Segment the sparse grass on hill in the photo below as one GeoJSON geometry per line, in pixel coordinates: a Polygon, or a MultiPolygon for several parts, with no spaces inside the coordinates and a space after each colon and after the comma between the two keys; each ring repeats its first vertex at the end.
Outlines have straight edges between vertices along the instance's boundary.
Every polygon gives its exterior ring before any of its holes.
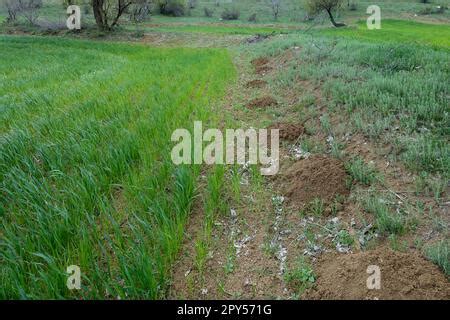
{"type": "Polygon", "coordinates": [[[382,20],[381,29],[377,30],[368,30],[365,21],[359,21],[355,27],[351,27],[336,29],[328,29],[323,31],[324,34],[335,36],[341,36],[351,38],[356,40],[360,39],[365,41],[378,42],[392,42],[399,43],[399,42],[431,45],[438,48],[443,48],[450,49],[450,25],[426,24],[412,21],[396,20],[382,20]]]}
{"type": "Polygon", "coordinates": [[[395,160],[401,160],[413,171],[435,173],[445,176],[450,176],[450,147],[448,143],[449,99],[450,67],[447,50],[435,50],[427,46],[386,42],[364,41],[343,38],[333,39],[314,33],[308,36],[287,35],[252,47],[249,53],[256,57],[279,54],[287,48],[298,46],[303,48],[293,53],[294,57],[283,73],[279,75],[279,83],[286,87],[292,86],[299,79],[321,82],[324,94],[330,98],[330,111],[347,114],[353,126],[350,131],[361,133],[373,140],[385,142],[391,144],[394,152],[389,156],[395,160]]]}

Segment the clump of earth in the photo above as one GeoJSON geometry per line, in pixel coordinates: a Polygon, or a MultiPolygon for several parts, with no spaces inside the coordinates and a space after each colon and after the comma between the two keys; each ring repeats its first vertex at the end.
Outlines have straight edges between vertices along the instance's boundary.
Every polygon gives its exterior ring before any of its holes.
{"type": "Polygon", "coordinates": [[[247,103],[247,107],[251,109],[253,109],[269,107],[278,105],[278,103],[275,98],[274,98],[270,96],[262,96],[264,97],[256,98],[247,103]]]}
{"type": "Polygon", "coordinates": [[[284,140],[292,142],[297,140],[299,137],[305,133],[305,129],[303,125],[299,125],[291,123],[283,122],[278,122],[276,123],[271,125],[267,128],[268,130],[277,129],[279,130],[279,134],[280,140],[284,140]]]}
{"type": "Polygon", "coordinates": [[[295,162],[287,171],[283,178],[286,185],[285,189],[285,193],[290,203],[302,207],[315,199],[320,199],[326,203],[331,202],[339,196],[347,197],[349,193],[346,182],[348,178],[343,162],[337,159],[320,155],[312,155],[306,159],[295,162]]]}
{"type": "Polygon", "coordinates": [[[266,73],[270,71],[272,69],[270,65],[269,64],[269,59],[264,57],[260,57],[251,61],[252,64],[255,69],[256,73],[261,75],[266,73]]]}
{"type": "Polygon", "coordinates": [[[267,82],[263,80],[255,79],[257,80],[253,80],[246,83],[245,87],[248,88],[253,89],[262,88],[266,86],[267,84],[267,82]]]}
{"type": "Polygon", "coordinates": [[[315,286],[307,291],[302,298],[309,299],[347,299],[351,300],[362,299],[408,299],[412,300],[419,299],[450,299],[450,282],[437,266],[416,253],[404,253],[385,247],[380,247],[374,250],[350,254],[326,254],[318,261],[315,271],[317,278],[315,286]],[[373,269],[368,271],[368,266],[378,266],[380,273],[380,289],[376,289],[377,282],[373,281],[375,274],[373,269]],[[368,288],[367,281],[370,276],[369,285],[372,289],[368,288]]]}

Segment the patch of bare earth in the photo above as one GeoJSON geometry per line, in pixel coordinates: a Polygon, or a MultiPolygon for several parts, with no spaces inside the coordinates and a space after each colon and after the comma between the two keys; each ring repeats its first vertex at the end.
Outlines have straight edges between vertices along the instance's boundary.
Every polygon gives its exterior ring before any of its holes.
{"type": "Polygon", "coordinates": [[[187,236],[181,256],[174,268],[173,281],[170,292],[170,298],[197,299],[265,299],[287,297],[282,277],[279,273],[279,263],[277,259],[267,253],[264,246],[267,235],[267,228],[273,218],[273,214],[266,214],[274,211],[271,204],[260,197],[261,193],[256,194],[248,190],[243,190],[247,200],[230,211],[229,215],[218,217],[213,231],[209,253],[202,271],[198,270],[195,261],[195,239],[201,234],[202,216],[200,212],[190,221],[187,232],[187,236]]]}
{"type": "Polygon", "coordinates": [[[384,299],[450,299],[450,285],[448,281],[436,266],[419,255],[414,253],[403,253],[384,247],[380,247],[374,250],[345,255],[329,254],[322,257],[316,265],[317,280],[315,288],[308,291],[303,297],[307,299],[384,299]],[[369,276],[367,269],[371,264],[380,267],[381,281],[380,290],[367,288],[367,280],[369,276]]]}
{"type": "Polygon", "coordinates": [[[343,164],[341,161],[327,156],[317,155],[312,155],[306,159],[300,160],[293,164],[283,176],[283,182],[286,196],[291,204],[295,204],[299,206],[306,204],[317,198],[329,203],[337,196],[348,196],[349,192],[346,185],[348,177],[343,164]]]}
{"type": "Polygon", "coordinates": [[[282,140],[290,141],[291,142],[296,141],[299,137],[305,133],[305,129],[302,124],[297,124],[285,122],[278,122],[271,125],[266,129],[270,130],[277,129],[279,130],[279,138],[282,140]]]}
{"type": "MultiPolygon", "coordinates": [[[[279,272],[279,262],[275,256],[269,254],[266,250],[265,246],[267,234],[267,228],[271,222],[269,219],[274,217],[274,214],[267,215],[267,212],[273,212],[273,208],[268,204],[265,211],[255,210],[251,210],[242,208],[236,222],[235,228],[236,236],[233,245],[236,249],[235,266],[233,272],[222,277],[223,281],[223,290],[230,298],[251,299],[270,299],[287,297],[287,293],[282,276],[279,272]]],[[[220,278],[214,280],[219,283],[220,278]]],[[[228,235],[232,235],[231,231],[228,235]]]]}
{"type": "Polygon", "coordinates": [[[203,213],[202,203],[200,199],[196,199],[190,216],[188,220],[184,234],[185,236],[179,258],[174,265],[172,269],[172,273],[171,277],[172,281],[169,291],[168,296],[171,299],[193,299],[195,294],[200,297],[200,291],[194,292],[194,288],[198,287],[195,282],[198,281],[194,263],[196,254],[195,247],[195,240],[199,237],[204,218],[203,213]]]}
{"type": "Polygon", "coordinates": [[[271,96],[265,96],[257,98],[256,98],[252,100],[247,103],[247,108],[251,109],[264,108],[268,107],[277,106],[278,104],[277,100],[271,96]]]}
{"type": "Polygon", "coordinates": [[[252,64],[255,69],[255,72],[259,75],[264,75],[268,73],[268,72],[272,70],[272,67],[269,65],[270,61],[268,58],[264,57],[260,57],[251,61],[252,64]]]}
{"type": "Polygon", "coordinates": [[[249,81],[245,85],[245,87],[251,89],[259,89],[265,87],[267,84],[267,82],[263,80],[257,79],[249,81]]]}

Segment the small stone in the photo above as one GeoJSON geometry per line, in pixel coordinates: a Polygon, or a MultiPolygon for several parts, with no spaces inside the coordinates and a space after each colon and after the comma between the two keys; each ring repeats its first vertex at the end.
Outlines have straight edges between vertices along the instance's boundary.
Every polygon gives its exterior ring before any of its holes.
{"type": "Polygon", "coordinates": [[[339,222],[339,218],[337,217],[333,218],[330,220],[330,221],[335,224],[337,224],[339,222]]]}

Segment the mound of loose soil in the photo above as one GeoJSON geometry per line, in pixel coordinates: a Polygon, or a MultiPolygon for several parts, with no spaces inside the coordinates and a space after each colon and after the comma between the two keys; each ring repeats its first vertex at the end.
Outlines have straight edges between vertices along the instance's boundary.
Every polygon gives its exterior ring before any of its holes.
{"type": "Polygon", "coordinates": [[[275,129],[279,129],[279,136],[281,140],[294,141],[298,139],[298,137],[304,134],[305,130],[303,126],[301,125],[292,124],[292,123],[279,122],[272,125],[267,128],[268,130],[275,129]]]}
{"type": "Polygon", "coordinates": [[[264,74],[271,70],[272,69],[269,64],[269,59],[264,57],[263,57],[252,60],[251,62],[254,67],[257,74],[264,74]]]}
{"type": "Polygon", "coordinates": [[[326,202],[330,202],[338,195],[348,196],[349,192],[346,186],[347,174],[342,162],[333,158],[320,155],[313,155],[306,159],[297,162],[286,172],[283,183],[287,184],[286,195],[291,203],[294,203],[300,206],[307,204],[315,198],[319,198],[326,202]]]}
{"type": "Polygon", "coordinates": [[[427,299],[450,299],[450,283],[435,265],[417,254],[396,252],[388,248],[382,247],[372,251],[343,255],[335,255],[325,256],[318,261],[316,286],[305,293],[304,298],[309,299],[427,299]],[[369,276],[367,269],[371,264],[380,267],[381,281],[381,286],[379,290],[367,288],[367,280],[369,276]]]}
{"type": "Polygon", "coordinates": [[[256,59],[255,59],[251,61],[252,65],[255,67],[266,65],[269,63],[269,59],[265,57],[261,57],[256,59]]]}
{"type": "Polygon", "coordinates": [[[257,80],[253,80],[246,83],[245,87],[248,88],[254,89],[257,88],[262,88],[266,86],[267,84],[267,82],[263,80],[261,80],[255,79],[257,80]]]}
{"type": "Polygon", "coordinates": [[[269,96],[263,96],[265,97],[256,98],[247,103],[247,107],[251,109],[259,108],[263,108],[267,107],[274,106],[278,105],[278,103],[273,97],[269,96]]]}

